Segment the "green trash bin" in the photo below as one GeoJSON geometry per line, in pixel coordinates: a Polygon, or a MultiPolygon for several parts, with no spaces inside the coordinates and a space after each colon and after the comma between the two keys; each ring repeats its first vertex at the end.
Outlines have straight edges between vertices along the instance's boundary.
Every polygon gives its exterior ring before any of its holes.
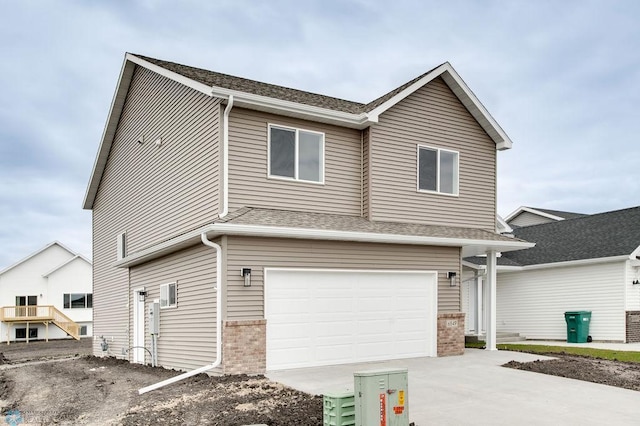
{"type": "Polygon", "coordinates": [[[567,343],[585,343],[589,341],[589,327],[591,319],[591,311],[571,311],[569,312],[565,312],[565,319],[567,326],[567,343]]]}

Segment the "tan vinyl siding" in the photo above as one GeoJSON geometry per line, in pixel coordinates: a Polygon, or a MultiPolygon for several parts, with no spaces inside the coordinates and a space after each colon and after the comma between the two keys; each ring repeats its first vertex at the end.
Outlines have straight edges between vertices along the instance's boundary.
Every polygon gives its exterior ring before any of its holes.
{"type": "MultiPolygon", "coordinates": [[[[110,345],[114,355],[120,355],[120,349],[126,345],[129,324],[127,310],[128,270],[111,267],[116,260],[116,235],[126,231],[127,249],[129,254],[143,247],[210,222],[218,215],[218,157],[219,101],[137,66],[135,71],[96,198],[93,211],[94,277],[94,334],[115,339],[110,345]],[[158,137],[162,137],[162,146],[154,144],[158,137]],[[140,136],[145,136],[143,145],[136,142],[140,136]]],[[[100,355],[99,344],[96,340],[95,352],[100,355]]]]}
{"type": "Polygon", "coordinates": [[[361,131],[301,120],[238,108],[233,108],[230,115],[229,144],[229,199],[230,211],[245,206],[331,213],[361,216],[361,131]],[[325,184],[317,184],[268,178],[268,124],[281,125],[325,133],[325,184]]]}
{"type": "MultiPolygon", "coordinates": [[[[145,312],[147,312],[149,304],[160,297],[160,285],[177,282],[177,308],[160,309],[160,337],[158,341],[158,363],[166,368],[174,368],[182,370],[190,370],[214,362],[216,355],[216,292],[214,288],[216,284],[216,251],[201,244],[157,260],[131,268],[129,294],[133,295],[133,290],[144,287],[147,292],[145,312]]],[[[145,314],[146,346],[151,347],[148,324],[148,319],[145,314]]],[[[133,329],[133,309],[129,309],[129,315],[133,329]]],[[[146,354],[148,362],[150,355],[146,354]]]]}
{"type": "Polygon", "coordinates": [[[522,212],[516,216],[516,217],[509,221],[509,226],[517,226],[521,227],[534,225],[555,222],[556,220],[548,218],[535,214],[528,212],[522,212]]]}
{"type": "Polygon", "coordinates": [[[371,215],[374,220],[401,221],[480,228],[495,231],[496,179],[496,148],[494,143],[457,98],[441,78],[437,78],[382,114],[377,125],[372,126],[371,143],[371,215]],[[418,144],[459,151],[459,196],[424,193],[417,191],[417,148],[418,144]]]}
{"type": "Polygon", "coordinates": [[[263,275],[265,267],[325,268],[340,269],[393,269],[438,271],[438,308],[440,312],[460,312],[460,297],[459,286],[451,287],[446,275],[448,271],[456,271],[460,277],[460,248],[401,245],[392,245],[331,241],[308,241],[302,240],[241,237],[228,237],[227,265],[227,319],[261,319],[264,315],[264,298],[263,275]],[[239,273],[241,267],[252,268],[251,287],[243,287],[243,280],[239,273]]]}
{"type": "Polygon", "coordinates": [[[362,172],[363,179],[362,186],[362,203],[363,217],[370,219],[370,145],[370,129],[368,128],[363,131],[363,138],[362,155],[363,159],[362,164],[363,169],[362,172]]]}

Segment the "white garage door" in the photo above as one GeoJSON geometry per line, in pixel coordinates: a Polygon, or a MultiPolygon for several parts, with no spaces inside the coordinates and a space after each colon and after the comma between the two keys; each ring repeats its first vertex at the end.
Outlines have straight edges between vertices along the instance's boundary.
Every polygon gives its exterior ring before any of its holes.
{"type": "Polygon", "coordinates": [[[437,274],[432,272],[316,270],[270,269],[265,270],[265,316],[267,320],[267,369],[272,370],[424,356],[437,356],[437,274]]]}

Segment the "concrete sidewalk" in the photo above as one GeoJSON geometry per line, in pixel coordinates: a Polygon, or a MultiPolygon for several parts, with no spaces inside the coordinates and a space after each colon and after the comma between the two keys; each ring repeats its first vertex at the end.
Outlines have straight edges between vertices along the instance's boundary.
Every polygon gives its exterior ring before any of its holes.
{"type": "Polygon", "coordinates": [[[549,358],[536,355],[505,351],[490,351],[467,349],[465,355],[439,358],[422,358],[382,362],[268,372],[270,379],[309,393],[318,394],[334,391],[353,390],[353,372],[372,369],[405,367],[409,369],[409,417],[417,426],[434,425],[578,425],[600,425],[604,424],[627,425],[637,425],[640,421],[640,392],[580,381],[501,367],[505,363],[511,360],[523,362],[549,358]]]}

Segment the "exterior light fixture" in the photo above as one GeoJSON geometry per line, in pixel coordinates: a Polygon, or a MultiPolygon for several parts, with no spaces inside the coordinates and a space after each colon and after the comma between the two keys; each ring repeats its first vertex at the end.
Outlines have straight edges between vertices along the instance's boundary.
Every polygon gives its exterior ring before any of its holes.
{"type": "Polygon", "coordinates": [[[241,271],[241,276],[245,277],[244,278],[244,287],[250,287],[251,285],[251,268],[242,268],[241,271]]]}
{"type": "Polygon", "coordinates": [[[455,272],[449,272],[448,271],[447,276],[450,281],[450,286],[452,287],[456,286],[456,279],[457,273],[455,272]]]}
{"type": "Polygon", "coordinates": [[[140,302],[144,302],[146,297],[147,293],[146,291],[139,291],[138,294],[138,299],[140,302]]]}

